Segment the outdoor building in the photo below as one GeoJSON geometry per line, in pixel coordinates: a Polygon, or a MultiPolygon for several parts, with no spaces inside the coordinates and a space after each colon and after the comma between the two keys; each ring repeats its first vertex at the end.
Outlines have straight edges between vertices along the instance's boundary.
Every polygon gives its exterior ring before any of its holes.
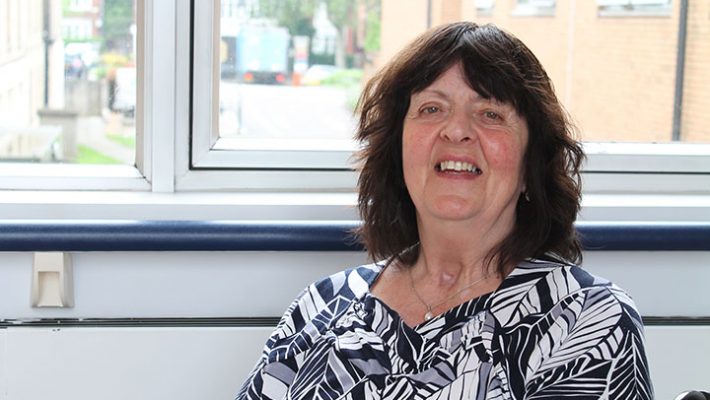
{"type": "Polygon", "coordinates": [[[684,56],[679,57],[679,31],[681,27],[681,1],[655,0],[640,2],[624,0],[554,1],[533,1],[499,0],[495,1],[433,0],[429,2],[411,2],[407,0],[382,0],[382,50],[378,61],[383,62],[426,27],[457,20],[470,20],[481,24],[494,23],[513,33],[526,43],[540,59],[555,85],[558,94],[576,122],[585,141],[629,141],[664,142],[673,140],[675,123],[677,139],[683,141],[710,142],[710,68],[710,49],[707,44],[710,33],[710,3],[706,1],[688,1],[684,56]],[[680,119],[674,122],[674,113],[680,113],[680,119]],[[673,106],[682,102],[681,109],[673,106]]]}
{"type": "Polygon", "coordinates": [[[313,20],[313,24],[315,31],[312,44],[312,52],[318,54],[335,54],[336,42],[338,34],[338,30],[328,18],[327,4],[321,3],[316,10],[313,20]]]}
{"type": "Polygon", "coordinates": [[[66,2],[65,8],[65,16],[62,20],[62,31],[65,38],[77,40],[87,40],[95,38],[99,36],[102,23],[102,16],[101,12],[102,0],[73,0],[66,2]]]}
{"type": "Polygon", "coordinates": [[[40,118],[37,111],[46,107],[63,107],[64,102],[63,83],[64,76],[63,43],[60,32],[61,4],[57,2],[50,2],[51,7],[44,9],[42,1],[7,0],[0,10],[0,19],[4,25],[0,32],[0,78],[0,120],[0,157],[22,160],[30,160],[51,157],[52,143],[57,136],[56,131],[39,130],[40,118]]]}

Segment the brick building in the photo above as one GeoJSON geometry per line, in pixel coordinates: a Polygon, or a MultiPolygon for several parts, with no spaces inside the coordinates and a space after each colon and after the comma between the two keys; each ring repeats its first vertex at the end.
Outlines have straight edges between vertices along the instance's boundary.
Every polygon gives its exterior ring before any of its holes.
{"type": "MultiPolygon", "coordinates": [[[[673,138],[674,102],[681,99],[676,93],[681,0],[648,1],[655,4],[634,7],[629,0],[500,0],[496,1],[452,0],[382,0],[382,48],[378,60],[379,66],[426,27],[457,20],[471,20],[482,24],[493,23],[516,35],[528,45],[543,63],[554,83],[558,95],[574,119],[584,141],[637,141],[666,142],[673,138]]],[[[710,1],[688,1],[686,37],[679,136],[681,141],[710,142],[710,67],[710,1]]]]}

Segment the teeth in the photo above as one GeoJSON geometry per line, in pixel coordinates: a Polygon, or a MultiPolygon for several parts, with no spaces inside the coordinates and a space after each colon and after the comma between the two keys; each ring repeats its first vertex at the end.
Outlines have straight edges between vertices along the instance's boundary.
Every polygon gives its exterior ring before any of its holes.
{"type": "Polygon", "coordinates": [[[467,162],[447,160],[448,161],[442,161],[439,165],[439,171],[453,171],[460,172],[464,171],[469,172],[474,172],[479,175],[483,172],[472,164],[467,162]]]}

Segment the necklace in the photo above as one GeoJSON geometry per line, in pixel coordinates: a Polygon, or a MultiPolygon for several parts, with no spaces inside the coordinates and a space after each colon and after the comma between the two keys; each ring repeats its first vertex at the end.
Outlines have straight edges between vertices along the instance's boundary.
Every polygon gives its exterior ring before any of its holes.
{"type": "Polygon", "coordinates": [[[409,270],[410,284],[412,291],[420,302],[428,309],[424,316],[425,321],[429,321],[434,317],[433,310],[434,309],[450,300],[459,295],[464,291],[474,286],[479,283],[488,278],[488,274],[482,277],[469,284],[452,295],[448,297],[441,301],[431,305],[424,301],[417,291],[415,287],[411,269],[409,270]]]}

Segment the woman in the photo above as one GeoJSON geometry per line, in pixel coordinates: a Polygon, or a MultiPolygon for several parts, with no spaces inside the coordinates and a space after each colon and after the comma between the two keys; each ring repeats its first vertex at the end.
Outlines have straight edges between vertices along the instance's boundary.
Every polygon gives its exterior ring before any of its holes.
{"type": "Polygon", "coordinates": [[[573,225],[580,203],[579,168],[584,153],[571,137],[571,126],[539,61],[521,41],[493,26],[462,22],[439,27],[420,36],[369,82],[361,98],[358,137],[362,143],[359,206],[364,224],[358,233],[373,258],[384,261],[342,272],[309,286],[290,307],[268,341],[261,359],[236,398],[243,399],[490,399],[576,398],[649,399],[653,396],[644,349],[642,323],[632,301],[620,288],[577,267],[582,252],[573,225]]]}

